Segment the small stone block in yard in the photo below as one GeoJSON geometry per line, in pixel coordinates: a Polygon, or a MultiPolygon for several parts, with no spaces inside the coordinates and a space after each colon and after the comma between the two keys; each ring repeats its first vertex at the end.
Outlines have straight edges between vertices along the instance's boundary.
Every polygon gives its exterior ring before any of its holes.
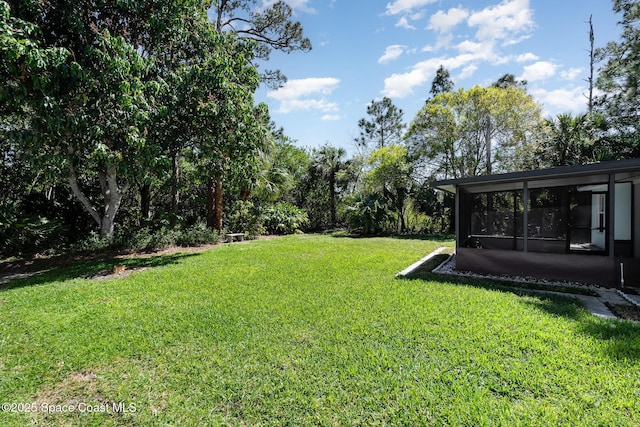
{"type": "Polygon", "coordinates": [[[227,233],[226,236],[227,242],[230,243],[231,243],[236,240],[239,241],[243,241],[244,239],[244,233],[227,233]]]}

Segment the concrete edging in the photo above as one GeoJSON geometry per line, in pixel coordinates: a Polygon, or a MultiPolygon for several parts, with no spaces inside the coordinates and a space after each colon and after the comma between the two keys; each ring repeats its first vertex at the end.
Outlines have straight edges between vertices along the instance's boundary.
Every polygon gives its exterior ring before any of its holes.
{"type": "Polygon", "coordinates": [[[619,289],[616,289],[616,292],[623,298],[628,302],[633,305],[639,308],[640,308],[640,303],[623,292],[619,289]]]}
{"type": "Polygon", "coordinates": [[[444,247],[440,247],[428,255],[416,262],[400,272],[396,274],[396,277],[403,277],[410,274],[418,268],[423,264],[435,256],[440,254],[440,253],[447,248],[444,247]]]}

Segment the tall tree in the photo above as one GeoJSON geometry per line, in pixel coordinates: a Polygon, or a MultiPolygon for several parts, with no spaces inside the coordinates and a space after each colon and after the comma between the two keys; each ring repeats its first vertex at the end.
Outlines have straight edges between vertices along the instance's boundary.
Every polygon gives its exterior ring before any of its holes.
{"type": "MultiPolygon", "coordinates": [[[[217,0],[213,6],[215,27],[218,32],[228,32],[253,42],[254,57],[268,61],[270,53],[274,49],[288,53],[296,51],[308,51],[312,48],[310,40],[304,36],[301,23],[292,21],[293,9],[283,1],[277,1],[265,7],[263,3],[256,0],[217,0]]],[[[212,218],[211,211],[222,213],[223,209],[222,205],[223,177],[222,167],[219,162],[214,166],[216,170],[214,178],[208,187],[208,200],[213,202],[215,206],[208,205],[209,214],[208,218],[212,218]]],[[[267,70],[261,77],[262,81],[271,87],[279,87],[287,78],[278,70],[267,70]]],[[[216,228],[222,228],[222,219],[214,216],[216,228]]],[[[220,124],[220,126],[230,128],[232,123],[220,124]]],[[[229,116],[230,122],[234,120],[229,116]]]]}
{"type": "MultiPolygon", "coordinates": [[[[264,7],[262,1],[254,0],[215,0],[213,8],[215,25],[219,32],[226,31],[234,33],[242,37],[255,41],[255,54],[258,59],[268,60],[271,52],[274,49],[288,53],[299,51],[307,52],[313,48],[309,39],[305,37],[301,24],[292,20],[293,10],[288,4],[281,0],[264,7]]],[[[278,70],[268,70],[262,76],[263,82],[272,87],[277,87],[285,81],[286,77],[278,70]]]]}
{"type": "Polygon", "coordinates": [[[253,197],[261,202],[271,203],[281,201],[292,203],[296,202],[294,194],[295,187],[300,184],[303,177],[307,172],[311,159],[308,152],[296,146],[293,140],[284,135],[282,129],[272,133],[275,139],[260,152],[260,168],[254,184],[253,197]]]}
{"type": "Polygon", "coordinates": [[[403,130],[406,126],[403,122],[403,111],[395,106],[390,98],[384,97],[380,100],[373,100],[367,107],[367,113],[371,118],[368,120],[364,118],[359,120],[358,125],[360,129],[360,136],[355,140],[359,147],[367,149],[372,143],[375,148],[381,148],[393,143],[401,142],[403,130]]]}
{"type": "MultiPolygon", "coordinates": [[[[11,128],[13,137],[19,134],[23,148],[45,164],[66,170],[70,186],[74,194],[98,225],[102,236],[109,239],[113,235],[115,218],[128,185],[125,177],[136,153],[144,143],[144,129],[150,107],[148,102],[153,93],[154,85],[144,80],[149,64],[122,34],[127,32],[125,21],[135,19],[119,10],[122,19],[114,19],[115,10],[107,5],[78,2],[55,4],[30,1],[3,3],[3,21],[11,26],[19,22],[29,22],[29,45],[38,48],[29,53],[23,49],[16,55],[1,55],[2,69],[9,71],[4,76],[3,87],[10,87],[17,93],[26,113],[21,122],[26,125],[21,129],[11,128]],[[81,185],[93,176],[98,181],[102,202],[97,204],[81,185]],[[33,55],[38,49],[62,55],[53,69],[42,66],[46,62],[33,55]]],[[[1,97],[13,96],[7,91],[2,91],[1,97]]]]}
{"type": "Polygon", "coordinates": [[[337,224],[337,204],[336,177],[338,173],[345,165],[343,159],[346,153],[345,149],[326,144],[313,152],[313,161],[312,165],[313,169],[326,179],[329,188],[330,196],[330,202],[331,224],[334,228],[337,224]]]}
{"type": "Polygon", "coordinates": [[[454,87],[454,83],[452,79],[448,70],[442,65],[440,65],[432,82],[430,93],[433,96],[444,93],[451,92],[454,87]]]}
{"type": "MultiPolygon", "coordinates": [[[[216,177],[216,219],[210,223],[221,229],[222,172],[244,162],[251,164],[255,148],[263,134],[259,118],[265,115],[265,107],[254,108],[253,94],[259,83],[259,76],[252,62],[254,55],[254,41],[238,39],[237,34],[221,34],[208,19],[205,4],[198,0],[185,0],[168,4],[156,0],[111,3],[98,1],[44,2],[12,2],[10,8],[3,7],[3,24],[13,29],[20,22],[32,22],[28,30],[34,51],[58,56],[56,64],[47,68],[45,61],[21,48],[16,55],[2,55],[3,82],[19,93],[25,115],[21,127],[9,126],[13,136],[25,141],[22,145],[50,165],[67,170],[71,190],[99,226],[102,237],[110,238],[113,234],[115,218],[127,189],[134,181],[139,183],[142,200],[148,200],[149,169],[166,165],[162,158],[168,153],[174,166],[179,151],[188,146],[197,153],[201,163],[209,166],[210,176],[216,177]],[[101,200],[95,198],[93,188],[100,188],[101,200]],[[31,69],[25,59],[34,59],[31,69]]],[[[2,90],[0,97],[7,99],[14,95],[2,90]]],[[[8,114],[3,111],[3,124],[10,123],[8,114]]],[[[149,203],[141,202],[143,212],[149,203]]]]}
{"type": "Polygon", "coordinates": [[[595,110],[604,114],[611,128],[609,136],[615,145],[611,150],[612,155],[618,158],[629,158],[640,157],[640,3],[635,0],[613,0],[613,11],[623,15],[619,23],[622,27],[621,41],[608,43],[605,47],[596,51],[596,57],[600,60],[605,62],[598,75],[596,86],[604,93],[595,99],[595,110]]]}
{"type": "Polygon", "coordinates": [[[525,80],[517,80],[514,74],[507,73],[502,76],[494,83],[493,83],[492,87],[504,89],[511,87],[521,88],[522,89],[526,89],[527,81],[525,80]]]}
{"type": "Polygon", "coordinates": [[[380,194],[388,207],[397,215],[398,221],[398,228],[400,232],[406,231],[406,214],[405,210],[407,201],[412,187],[412,168],[408,158],[408,150],[404,146],[397,144],[391,144],[391,145],[374,150],[367,160],[373,168],[366,174],[365,179],[369,192],[380,194]]]}
{"type": "Polygon", "coordinates": [[[588,142],[587,119],[587,115],[582,115],[574,116],[570,114],[560,114],[556,118],[544,120],[549,131],[544,145],[543,160],[550,166],[556,166],[575,165],[583,163],[583,146],[588,142]]]}
{"type": "Polygon", "coordinates": [[[590,43],[589,56],[589,76],[586,80],[589,86],[588,101],[588,113],[593,113],[594,101],[594,86],[595,82],[594,78],[595,60],[595,53],[594,44],[595,40],[593,24],[592,16],[590,16],[588,21],[589,27],[589,39],[590,43]]]}
{"type": "Polygon", "coordinates": [[[518,170],[531,153],[530,146],[535,139],[542,119],[540,107],[522,88],[510,87],[505,89],[476,87],[469,90],[461,89],[457,91],[438,95],[425,103],[412,122],[406,136],[407,143],[411,157],[421,163],[424,177],[434,176],[444,178],[455,178],[518,170]]]}

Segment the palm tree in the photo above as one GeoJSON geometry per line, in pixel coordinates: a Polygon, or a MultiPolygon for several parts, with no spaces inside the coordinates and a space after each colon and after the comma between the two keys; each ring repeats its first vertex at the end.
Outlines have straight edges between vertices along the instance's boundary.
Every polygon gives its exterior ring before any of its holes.
{"type": "Polygon", "coordinates": [[[342,148],[338,147],[334,147],[327,143],[319,149],[314,151],[312,164],[312,168],[328,181],[330,194],[331,222],[332,226],[335,227],[337,222],[336,207],[336,176],[339,170],[344,167],[344,163],[341,159],[346,155],[346,151],[342,148]]]}
{"type": "Polygon", "coordinates": [[[557,117],[546,120],[546,124],[550,132],[548,137],[546,154],[547,160],[554,166],[563,166],[583,163],[583,146],[588,144],[589,138],[587,128],[588,123],[586,114],[574,116],[570,114],[559,114],[557,117]]]}

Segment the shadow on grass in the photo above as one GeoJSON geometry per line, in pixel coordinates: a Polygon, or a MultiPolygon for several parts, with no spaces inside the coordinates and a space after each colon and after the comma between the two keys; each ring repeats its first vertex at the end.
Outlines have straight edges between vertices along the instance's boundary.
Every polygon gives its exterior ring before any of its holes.
{"type": "Polygon", "coordinates": [[[378,238],[383,237],[404,240],[416,240],[440,242],[450,242],[454,241],[455,237],[454,235],[444,234],[397,234],[387,233],[365,234],[350,232],[343,230],[328,233],[331,237],[340,238],[360,238],[364,239],[369,238],[378,238]]]}
{"type": "Polygon", "coordinates": [[[390,235],[389,237],[401,240],[419,240],[441,242],[453,242],[455,239],[455,235],[447,234],[407,234],[405,235],[402,234],[398,235],[390,235]]]}
{"type": "Polygon", "coordinates": [[[581,301],[569,295],[565,296],[545,293],[539,289],[532,289],[522,288],[512,284],[496,281],[459,277],[454,277],[431,273],[410,274],[402,279],[406,280],[425,281],[478,288],[494,291],[510,293],[521,296],[535,296],[535,299],[526,300],[525,303],[536,309],[543,311],[552,315],[565,318],[574,321],[577,333],[592,337],[600,341],[604,352],[607,356],[615,360],[640,360],[640,322],[601,319],[586,312],[581,301]]]}
{"type": "Polygon", "coordinates": [[[125,271],[143,268],[150,268],[168,265],[177,264],[183,259],[199,255],[198,253],[176,253],[162,255],[132,258],[123,258],[109,257],[102,259],[88,259],[66,263],[54,264],[44,267],[38,271],[29,271],[14,278],[6,278],[4,283],[0,283],[0,292],[21,287],[41,285],[54,282],[69,280],[77,278],[91,278],[95,276],[108,274],[113,272],[116,266],[124,266],[125,271]]]}
{"type": "Polygon", "coordinates": [[[534,296],[541,299],[529,303],[533,306],[556,316],[561,316],[575,320],[580,319],[582,311],[581,309],[582,305],[580,301],[570,296],[564,296],[552,294],[548,294],[539,289],[524,288],[512,283],[481,279],[462,277],[454,277],[446,275],[431,273],[418,272],[405,277],[406,280],[414,280],[434,282],[459,286],[466,286],[500,292],[511,293],[520,296],[534,296]]]}
{"type": "Polygon", "coordinates": [[[606,343],[605,353],[616,360],[640,360],[640,323],[629,321],[607,321],[593,317],[585,321],[580,323],[579,328],[580,332],[593,337],[605,343],[606,343]]]}

